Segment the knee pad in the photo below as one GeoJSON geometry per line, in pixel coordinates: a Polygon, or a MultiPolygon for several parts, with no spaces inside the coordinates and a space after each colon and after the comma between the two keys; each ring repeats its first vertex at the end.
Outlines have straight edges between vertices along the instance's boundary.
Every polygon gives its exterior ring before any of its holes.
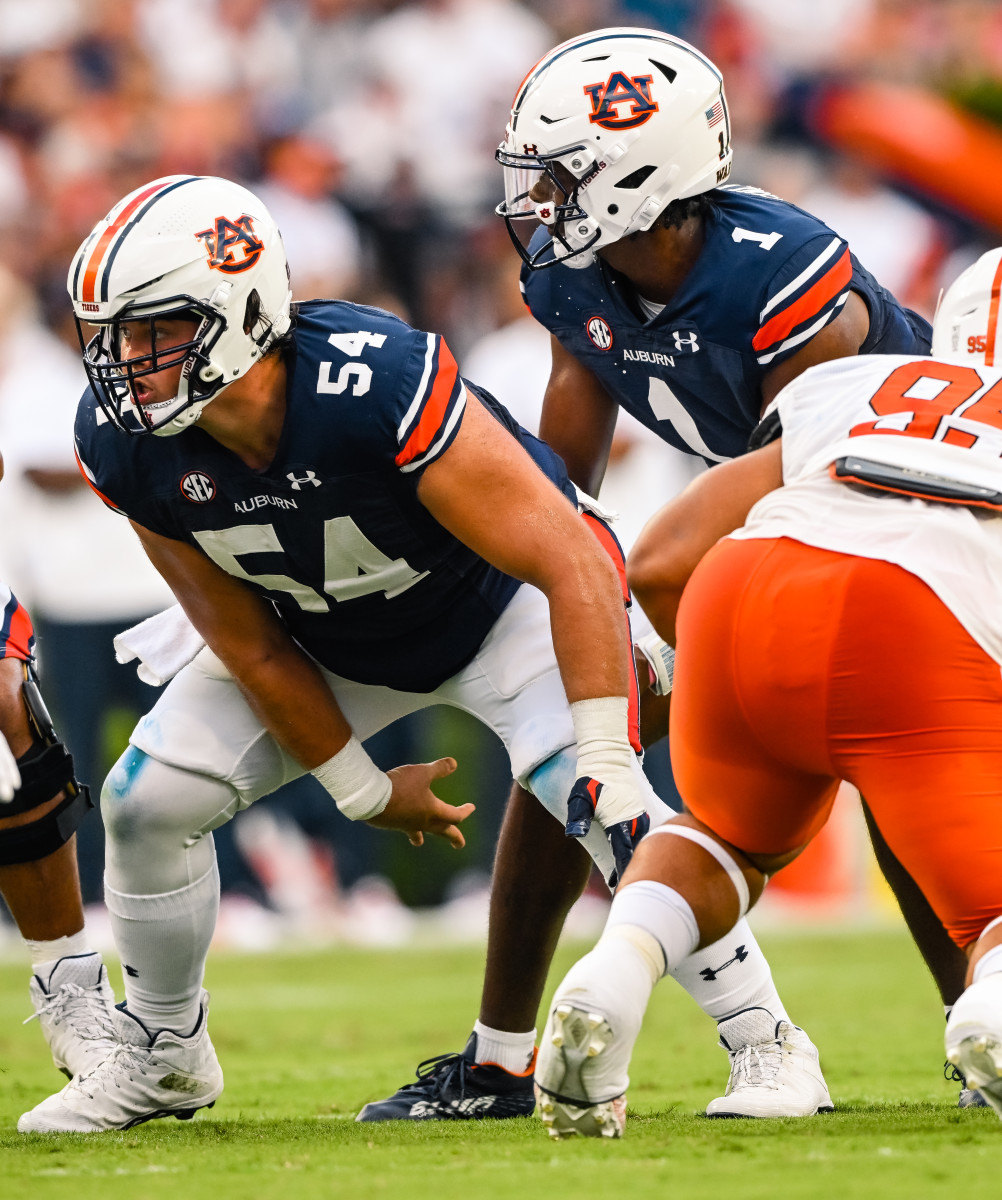
{"type": "Polygon", "coordinates": [[[38,809],[49,802],[61,791],[66,795],[56,806],[32,820],[14,827],[0,829],[0,867],[36,862],[55,852],[70,839],[89,809],[93,807],[88,788],[75,780],[72,757],[57,737],[30,668],[26,666],[22,695],[33,739],[32,748],[17,760],[22,783],[11,802],[0,809],[0,817],[15,816],[38,809]]]}

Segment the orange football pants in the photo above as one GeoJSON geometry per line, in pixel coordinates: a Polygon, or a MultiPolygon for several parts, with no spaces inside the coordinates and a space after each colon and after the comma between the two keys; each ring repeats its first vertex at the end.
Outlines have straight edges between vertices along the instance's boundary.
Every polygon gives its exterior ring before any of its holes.
{"type": "Polygon", "coordinates": [[[885,561],[834,553],[781,538],[720,541],[701,562],[681,597],[670,729],[673,765],[678,788],[692,814],[736,847],[749,852],[782,853],[805,844],[824,825],[841,779],[852,782],[866,799],[889,847],[915,880],[959,947],[967,946],[1002,909],[1002,670],[919,578],[885,561]]]}

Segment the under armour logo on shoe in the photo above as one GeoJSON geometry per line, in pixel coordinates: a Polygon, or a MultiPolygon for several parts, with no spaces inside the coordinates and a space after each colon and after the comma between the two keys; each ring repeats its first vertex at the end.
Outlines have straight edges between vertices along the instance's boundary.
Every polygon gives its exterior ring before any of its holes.
{"type": "Polygon", "coordinates": [[[321,486],[321,482],[317,477],[314,471],[310,470],[306,470],[305,475],[301,477],[296,476],[295,472],[289,472],[286,477],[291,482],[293,490],[298,491],[307,483],[311,484],[315,487],[321,486]]]}
{"type": "Polygon", "coordinates": [[[747,959],[748,953],[744,945],[740,945],[736,950],[734,956],[717,968],[705,968],[700,971],[700,975],[702,979],[708,982],[712,982],[716,980],[720,972],[724,970],[735,963],[741,963],[747,959]]]}

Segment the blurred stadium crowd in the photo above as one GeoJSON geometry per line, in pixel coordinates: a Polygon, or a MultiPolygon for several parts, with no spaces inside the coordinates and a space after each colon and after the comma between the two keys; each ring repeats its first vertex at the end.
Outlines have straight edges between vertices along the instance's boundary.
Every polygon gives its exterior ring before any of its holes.
{"type": "MultiPolygon", "coordinates": [[[[392,309],[417,326],[444,333],[468,376],[489,387],[530,427],[536,420],[548,369],[548,337],[523,310],[516,285],[518,260],[493,209],[501,195],[501,174],[493,159],[516,83],[552,44],[589,29],[616,24],[658,27],[696,43],[723,70],[733,123],[735,182],[760,185],[814,212],[848,239],[858,258],[905,303],[931,317],[940,287],[998,238],[998,232],[933,190],[902,186],[893,164],[839,154],[815,116],[828,88],[851,79],[918,87],[1002,126],[1002,7],[994,0],[535,0],[31,0],[0,0],[0,445],[8,470],[0,491],[0,572],[37,620],[42,681],[62,734],[94,793],[153,692],[111,658],[111,635],[172,601],[124,523],[84,489],[72,458],[72,415],[84,382],[65,290],[66,265],[81,239],[119,197],[147,180],[170,173],[218,174],[240,180],[262,195],[284,232],[296,298],[335,296],[392,309]]],[[[480,808],[463,863],[430,846],[419,857],[369,829],[350,827],[307,783],[244,814],[220,839],[221,865],[236,915],[221,931],[236,942],[280,936],[267,913],[284,914],[367,941],[411,937],[409,904],[435,905],[452,895],[480,932],[486,876],[509,779],[502,750],[455,714],[431,714],[389,731],[373,753],[386,763],[455,753],[463,766],[446,799],[475,799],[480,808]]],[[[623,513],[623,541],[631,542],[645,518],[698,468],[622,420],[603,500],[623,513]]],[[[100,900],[101,830],[92,819],[80,842],[86,900],[100,900]]],[[[671,787],[664,752],[649,756],[656,786],[671,787]]]]}

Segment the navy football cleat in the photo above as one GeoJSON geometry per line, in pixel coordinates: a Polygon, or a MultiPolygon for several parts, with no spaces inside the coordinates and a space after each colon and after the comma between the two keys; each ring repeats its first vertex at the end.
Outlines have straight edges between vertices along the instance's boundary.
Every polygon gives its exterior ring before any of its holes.
{"type": "Polygon", "coordinates": [[[396,1120],[480,1120],[530,1116],[534,1111],[533,1072],[535,1057],[527,1073],[516,1075],[494,1064],[475,1064],[477,1036],[473,1032],[462,1054],[453,1053],[436,1056],[421,1063],[416,1071],[416,1081],[405,1085],[387,1099],[366,1104],[355,1118],[360,1122],[376,1122],[396,1120]]]}

